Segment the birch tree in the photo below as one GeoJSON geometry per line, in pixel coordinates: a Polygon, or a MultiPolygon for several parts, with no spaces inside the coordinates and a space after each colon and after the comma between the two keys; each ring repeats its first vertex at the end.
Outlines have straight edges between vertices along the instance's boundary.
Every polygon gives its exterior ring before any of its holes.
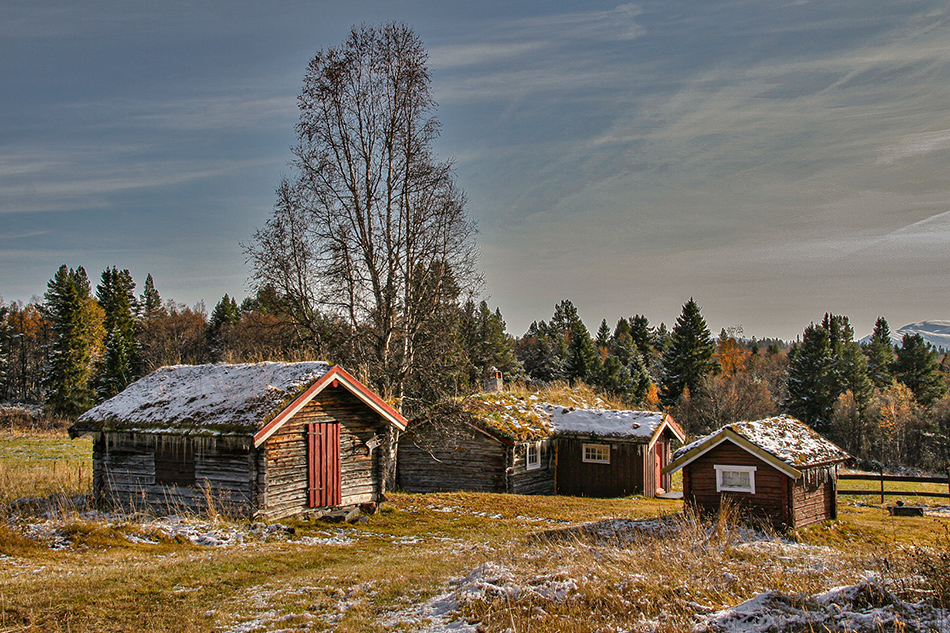
{"type": "Polygon", "coordinates": [[[287,299],[289,310],[302,335],[318,353],[326,353],[328,323],[344,322],[349,328],[346,353],[385,395],[400,401],[408,374],[428,361],[417,354],[432,331],[447,293],[471,287],[475,279],[474,225],[465,214],[463,193],[456,186],[451,162],[437,160],[432,147],[440,128],[435,116],[426,53],[421,41],[407,25],[391,23],[383,25],[354,27],[344,44],[319,51],[309,64],[298,102],[300,113],[291,175],[281,181],[273,214],[246,249],[258,288],[271,283],[287,299]]]}

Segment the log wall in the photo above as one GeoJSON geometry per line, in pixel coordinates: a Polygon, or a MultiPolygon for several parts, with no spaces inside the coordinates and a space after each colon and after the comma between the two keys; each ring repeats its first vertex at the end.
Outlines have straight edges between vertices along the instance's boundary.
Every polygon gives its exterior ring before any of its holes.
{"type": "Polygon", "coordinates": [[[793,514],[793,528],[797,528],[837,517],[837,492],[836,477],[837,471],[835,466],[827,466],[808,469],[803,471],[803,476],[792,484],[791,491],[793,514]]]}
{"type": "Polygon", "coordinates": [[[553,495],[556,491],[555,481],[556,467],[556,461],[555,440],[541,440],[540,468],[527,470],[527,450],[528,444],[524,443],[517,444],[509,449],[511,456],[510,461],[512,465],[509,474],[507,488],[508,492],[515,494],[526,494],[553,495]]]}
{"type": "MultiPolygon", "coordinates": [[[[103,432],[97,434],[94,444],[93,493],[97,504],[165,514],[188,513],[207,513],[211,503],[214,511],[237,517],[249,517],[253,515],[255,490],[252,484],[256,470],[250,437],[208,437],[194,438],[183,435],[103,432]],[[195,485],[189,486],[156,483],[156,454],[191,454],[195,459],[178,462],[193,464],[195,485]]],[[[164,470],[159,462],[158,471],[164,470]]]]}
{"type": "Polygon", "coordinates": [[[746,514],[769,523],[780,529],[791,524],[789,493],[790,478],[756,456],[730,442],[723,442],[684,467],[684,499],[703,513],[716,513],[725,499],[741,507],[746,514]],[[755,494],[716,491],[716,465],[755,466],[755,494]]]}
{"type": "Polygon", "coordinates": [[[347,505],[380,500],[384,491],[381,466],[387,447],[388,423],[345,388],[329,388],[323,391],[275,432],[262,446],[258,484],[262,494],[259,500],[261,517],[273,520],[301,513],[309,509],[308,496],[307,423],[340,423],[340,463],[341,505],[347,505]],[[380,446],[370,452],[367,445],[374,437],[380,446]]]}
{"type": "Polygon", "coordinates": [[[619,442],[615,440],[596,440],[566,437],[558,437],[557,442],[557,494],[588,497],[619,497],[644,493],[644,455],[647,446],[641,443],[619,442]],[[610,446],[610,464],[583,462],[583,444],[602,444],[610,446]]]}
{"type": "Polygon", "coordinates": [[[444,424],[437,419],[414,426],[400,437],[396,462],[397,486],[407,492],[450,492],[460,491],[483,492],[508,492],[507,470],[509,461],[508,447],[500,441],[466,424],[444,424]]]}

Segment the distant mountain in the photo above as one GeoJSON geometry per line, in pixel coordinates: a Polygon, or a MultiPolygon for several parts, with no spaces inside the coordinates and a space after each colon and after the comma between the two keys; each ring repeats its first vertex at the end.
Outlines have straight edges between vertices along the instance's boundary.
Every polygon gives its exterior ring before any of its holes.
{"type": "MultiPolygon", "coordinates": [[[[946,320],[927,320],[916,323],[905,325],[892,332],[892,339],[896,346],[900,344],[905,334],[920,334],[924,341],[943,351],[950,351],[950,321],[946,320]]],[[[862,344],[870,341],[871,334],[861,339],[862,344]]]]}

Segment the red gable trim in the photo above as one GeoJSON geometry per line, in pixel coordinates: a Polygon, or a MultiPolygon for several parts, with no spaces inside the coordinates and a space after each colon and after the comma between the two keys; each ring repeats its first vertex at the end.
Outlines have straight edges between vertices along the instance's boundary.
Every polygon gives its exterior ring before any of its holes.
{"type": "Polygon", "coordinates": [[[681,443],[685,443],[686,436],[683,430],[673,419],[669,414],[664,414],[664,418],[662,423],[657,428],[654,432],[649,441],[647,450],[652,449],[653,445],[657,442],[664,430],[668,428],[671,432],[681,443]]]}
{"type": "Polygon", "coordinates": [[[342,368],[335,364],[329,371],[301,394],[283,410],[254,435],[254,444],[257,448],[264,442],[295,414],[326,388],[331,387],[343,386],[390,423],[402,432],[406,429],[407,421],[403,416],[342,368]]]}

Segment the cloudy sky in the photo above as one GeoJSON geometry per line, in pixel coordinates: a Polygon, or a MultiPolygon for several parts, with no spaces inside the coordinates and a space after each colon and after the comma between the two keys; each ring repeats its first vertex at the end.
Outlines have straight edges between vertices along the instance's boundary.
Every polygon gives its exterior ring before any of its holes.
{"type": "Polygon", "coordinates": [[[211,306],[225,293],[244,297],[249,273],[241,246],[269,215],[278,178],[288,170],[298,94],[306,64],[317,49],[341,43],[353,24],[401,20],[412,26],[427,45],[443,131],[437,153],[453,159],[480,231],[478,240],[489,302],[501,308],[512,333],[520,336],[532,320],[550,318],[555,302],[570,297],[590,328],[635,312],[671,324],[685,301],[695,296],[712,329],[742,324],[747,335],[793,338],[826,311],[849,315],[861,337],[881,314],[895,327],[925,319],[950,319],[950,0],[651,0],[619,5],[615,2],[468,1],[78,2],[16,0],[0,4],[0,291],[6,301],[40,296],[58,265],[85,266],[94,279],[107,265],[130,269],[140,285],[150,271],[163,297],[211,306]]]}

